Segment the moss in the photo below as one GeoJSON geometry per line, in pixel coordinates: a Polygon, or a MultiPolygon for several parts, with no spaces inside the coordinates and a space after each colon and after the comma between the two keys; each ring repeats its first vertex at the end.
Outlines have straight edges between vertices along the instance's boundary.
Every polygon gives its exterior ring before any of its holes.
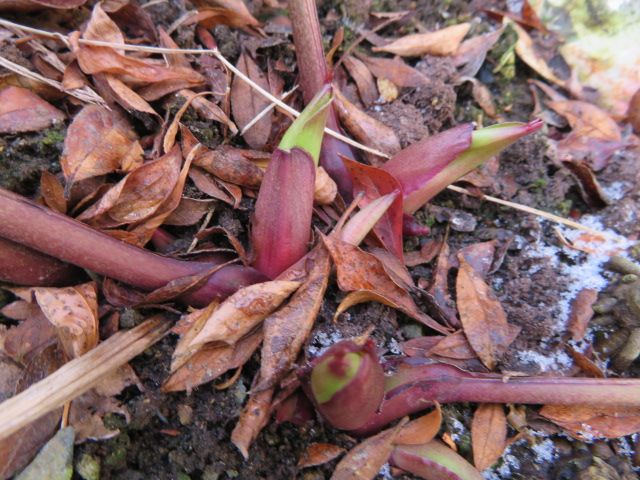
{"type": "Polygon", "coordinates": [[[109,453],[105,456],[104,461],[105,466],[110,469],[121,469],[126,467],[127,463],[127,452],[129,449],[131,442],[129,436],[124,433],[108,442],[110,449],[109,453]]]}
{"type": "Polygon", "coordinates": [[[100,462],[98,458],[89,454],[83,454],[77,462],[76,461],[75,470],[78,475],[85,480],[100,480],[100,462]]]}

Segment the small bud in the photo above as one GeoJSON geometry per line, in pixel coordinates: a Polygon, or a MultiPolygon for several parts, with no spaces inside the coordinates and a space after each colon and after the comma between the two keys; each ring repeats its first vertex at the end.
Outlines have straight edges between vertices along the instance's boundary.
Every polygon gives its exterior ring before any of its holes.
{"type": "Polygon", "coordinates": [[[310,377],[308,390],[318,410],[327,421],[337,428],[348,430],[355,429],[365,424],[374,414],[382,402],[384,391],[384,374],[376,353],[374,343],[369,339],[363,347],[351,341],[343,341],[333,346],[326,352],[315,360],[310,377]]]}

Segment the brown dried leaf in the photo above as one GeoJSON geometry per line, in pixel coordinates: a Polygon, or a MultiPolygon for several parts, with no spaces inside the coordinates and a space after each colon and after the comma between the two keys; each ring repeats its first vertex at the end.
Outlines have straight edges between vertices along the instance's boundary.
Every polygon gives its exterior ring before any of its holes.
{"type": "Polygon", "coordinates": [[[440,429],[442,422],[442,411],[439,403],[435,401],[435,409],[432,411],[406,424],[401,430],[397,436],[394,443],[397,445],[419,445],[427,443],[434,439],[440,429]]]}
{"type": "Polygon", "coordinates": [[[399,56],[392,59],[370,57],[362,55],[358,55],[375,77],[388,79],[396,85],[400,87],[417,87],[429,84],[429,80],[427,76],[406,64],[399,56]]]}
{"type": "Polygon", "coordinates": [[[461,326],[460,322],[457,317],[454,304],[449,291],[448,278],[449,272],[452,267],[450,259],[450,249],[445,238],[442,244],[438,257],[433,275],[433,281],[428,291],[433,297],[435,303],[448,324],[457,328],[461,326]]]}
{"type": "Polygon", "coordinates": [[[339,446],[327,443],[311,443],[302,454],[298,462],[297,467],[302,469],[325,464],[333,460],[344,453],[346,450],[339,446]]]}
{"type": "Polygon", "coordinates": [[[253,354],[259,346],[262,339],[262,332],[257,331],[240,340],[234,346],[222,345],[206,345],[191,356],[182,361],[179,367],[173,368],[171,375],[162,386],[162,390],[166,392],[185,391],[190,392],[193,388],[213,380],[230,370],[242,366],[253,354]]]}
{"type": "Polygon", "coordinates": [[[482,278],[486,278],[486,277],[490,271],[494,261],[494,257],[496,249],[496,240],[491,240],[491,241],[476,243],[469,245],[463,248],[458,252],[458,256],[463,256],[465,260],[482,278]]]}
{"type": "Polygon", "coordinates": [[[36,301],[49,321],[58,328],[58,335],[66,354],[71,358],[77,358],[96,346],[99,339],[97,293],[95,281],[72,287],[58,288],[34,288],[36,301]]]}
{"type": "Polygon", "coordinates": [[[583,339],[590,321],[594,314],[592,307],[597,300],[598,296],[598,291],[593,289],[585,288],[579,292],[572,303],[571,312],[568,324],[568,329],[572,336],[573,340],[578,341],[583,339]]]}
{"type": "Polygon", "coordinates": [[[609,203],[606,195],[602,189],[593,171],[587,162],[583,160],[563,160],[562,163],[573,175],[577,181],[580,193],[585,202],[590,206],[596,208],[605,208],[609,203]]]}
{"type": "Polygon", "coordinates": [[[33,316],[22,321],[16,326],[11,328],[6,332],[4,342],[4,352],[16,362],[22,364],[27,363],[46,346],[56,342],[56,329],[46,318],[38,306],[30,303],[36,311],[33,316]]]}
{"type": "Polygon", "coordinates": [[[260,23],[253,17],[242,0],[197,0],[193,2],[199,12],[208,14],[199,19],[199,23],[205,27],[210,28],[218,24],[224,24],[234,28],[241,28],[256,29],[260,27],[260,23]]]}
{"type": "Polygon", "coordinates": [[[67,207],[67,202],[64,195],[64,188],[56,176],[50,172],[45,170],[42,173],[40,180],[40,190],[43,198],[48,207],[60,213],[66,213],[67,207]]]}
{"type": "Polygon", "coordinates": [[[565,429],[571,435],[581,440],[591,441],[594,437],[615,438],[632,434],[640,431],[640,407],[606,407],[582,406],[565,406],[547,405],[540,410],[539,414],[565,429]]]}
{"type": "Polygon", "coordinates": [[[143,150],[137,139],[137,135],[125,117],[115,110],[110,110],[94,105],[87,105],[76,116],[68,129],[64,144],[64,149],[60,162],[69,188],[74,182],[88,178],[111,173],[117,170],[130,171],[141,165],[143,158],[143,150]]]}
{"type": "Polygon", "coordinates": [[[636,133],[640,133],[640,89],[638,89],[629,101],[629,105],[627,111],[627,121],[631,124],[633,128],[636,133]]]}
{"type": "Polygon", "coordinates": [[[418,265],[430,263],[438,254],[441,249],[442,243],[440,240],[434,239],[428,239],[422,246],[419,251],[404,252],[405,265],[408,267],[413,267],[418,265]]]}
{"type": "Polygon", "coordinates": [[[193,161],[194,165],[203,169],[220,179],[242,186],[252,188],[259,188],[263,177],[263,172],[251,159],[252,151],[240,149],[230,146],[224,145],[200,155],[193,161]]]}
{"type": "Polygon", "coordinates": [[[355,292],[346,297],[337,311],[344,311],[344,306],[371,300],[379,301],[398,309],[429,327],[441,333],[448,333],[447,329],[419,310],[412,298],[405,289],[394,282],[385,269],[383,263],[375,256],[364,251],[353,245],[344,242],[332,236],[326,237],[322,236],[322,240],[329,251],[336,266],[338,282],[340,289],[347,292],[355,292]]]}
{"type": "Polygon", "coordinates": [[[456,67],[462,67],[459,72],[460,77],[475,77],[484,62],[487,54],[503,33],[505,27],[501,27],[500,29],[481,35],[476,36],[464,41],[460,46],[452,59],[453,62],[456,67]]]}
{"type": "Polygon", "coordinates": [[[249,455],[248,451],[251,444],[255,439],[259,433],[268,423],[271,410],[271,403],[273,396],[274,388],[260,391],[250,396],[231,435],[232,441],[246,460],[249,455]]]}
{"type": "Polygon", "coordinates": [[[443,357],[461,360],[468,360],[476,358],[477,356],[475,352],[471,347],[463,331],[460,330],[445,337],[428,351],[427,356],[436,355],[443,357]]]}
{"type": "Polygon", "coordinates": [[[218,105],[202,97],[195,97],[195,93],[189,90],[181,90],[177,92],[188,100],[192,100],[191,107],[204,119],[221,123],[228,128],[232,135],[235,135],[238,131],[236,126],[218,105]]]}
{"type": "MultiPolygon", "coordinates": [[[[392,129],[381,122],[368,115],[346,99],[338,89],[334,89],[334,105],[343,126],[355,139],[367,146],[374,148],[390,155],[397,153],[401,148],[399,140],[396,134],[392,129]]],[[[380,163],[380,157],[374,155],[373,159],[376,163],[380,163]]]]}
{"type": "Polygon", "coordinates": [[[360,98],[365,106],[368,106],[374,103],[378,98],[378,92],[374,78],[371,72],[361,60],[349,55],[344,58],[343,63],[346,69],[356,84],[360,98]]]}
{"type": "Polygon", "coordinates": [[[471,27],[471,23],[462,23],[460,24],[451,26],[432,32],[413,34],[402,37],[382,47],[373,47],[373,52],[385,52],[403,56],[420,56],[425,55],[446,56],[454,54],[458,49],[462,40],[466,35],[471,27]]]}
{"type": "MultiPolygon", "coordinates": [[[[330,257],[326,249],[322,245],[318,245],[302,260],[306,274],[304,281],[286,305],[267,318],[264,323],[264,330],[265,340],[263,344],[258,389],[273,386],[286,375],[302,350],[303,345],[310,333],[321,306],[327,286],[330,269],[330,257]]],[[[289,272],[297,269],[296,263],[287,271],[283,272],[279,278],[287,278],[289,272]]]]}
{"type": "Polygon", "coordinates": [[[148,218],[158,211],[163,203],[170,196],[178,182],[182,158],[179,149],[175,148],[170,152],[155,161],[148,162],[135,169],[108,191],[98,202],[78,216],[78,219],[98,228],[110,228],[125,224],[129,224],[139,222],[148,218]]]}
{"type": "Polygon", "coordinates": [[[0,91],[0,132],[1,134],[43,130],[64,121],[65,117],[64,113],[43,100],[37,95],[30,90],[23,88],[10,86],[0,91]]]}
{"type": "Polygon", "coordinates": [[[494,368],[508,347],[513,341],[519,332],[520,328],[508,323],[504,310],[493,292],[478,273],[470,265],[463,256],[459,255],[460,268],[458,274],[456,284],[458,310],[464,331],[470,344],[484,364],[490,369],[494,368]]]}
{"type": "Polygon", "coordinates": [[[329,205],[334,202],[338,192],[337,185],[322,166],[318,166],[316,170],[314,189],[314,203],[321,205],[329,205]]]}
{"type": "Polygon", "coordinates": [[[548,106],[557,113],[565,117],[571,126],[576,135],[590,137],[603,140],[618,141],[622,139],[620,130],[617,124],[605,111],[590,103],[576,100],[558,101],[548,102],[548,106]]]}
{"type": "Polygon", "coordinates": [[[475,466],[480,472],[492,466],[502,455],[506,446],[507,430],[507,423],[504,408],[501,404],[480,404],[474,413],[471,430],[471,435],[474,463],[475,466]]]}
{"type": "Polygon", "coordinates": [[[192,167],[189,172],[189,177],[198,189],[207,195],[224,202],[230,205],[234,205],[234,200],[225,192],[220,188],[211,175],[201,169],[196,167],[192,167]]]}
{"type": "Polygon", "coordinates": [[[557,77],[553,71],[537,51],[532,39],[524,29],[515,23],[511,22],[510,25],[514,28],[518,35],[518,40],[516,43],[515,50],[520,59],[528,65],[542,77],[551,82],[562,87],[567,87],[567,82],[557,77]]]}
{"type": "Polygon", "coordinates": [[[156,111],[139,95],[123,82],[113,75],[107,74],[96,74],[93,77],[97,87],[103,96],[111,98],[129,112],[134,111],[143,112],[154,116],[159,117],[156,111]]]}
{"type": "Polygon", "coordinates": [[[214,200],[203,199],[195,199],[187,197],[182,197],[179,204],[176,208],[166,219],[163,224],[165,225],[180,226],[192,226],[199,222],[203,216],[213,209],[214,200]]]}
{"type": "MultiPolygon", "coordinates": [[[[241,130],[271,102],[259,94],[245,82],[236,75],[232,83],[230,97],[232,114],[241,130]]],[[[243,138],[251,148],[260,149],[264,147],[269,137],[273,120],[273,112],[271,111],[262,118],[243,134],[243,138]]],[[[244,52],[239,57],[236,67],[262,88],[270,92],[268,79],[248,53],[244,52]]]]}
{"type": "Polygon", "coordinates": [[[406,422],[406,418],[393,428],[385,430],[374,436],[367,439],[352,449],[347,454],[338,464],[330,480],[369,480],[374,478],[388,459],[393,449],[395,440],[397,436],[406,422]]]}

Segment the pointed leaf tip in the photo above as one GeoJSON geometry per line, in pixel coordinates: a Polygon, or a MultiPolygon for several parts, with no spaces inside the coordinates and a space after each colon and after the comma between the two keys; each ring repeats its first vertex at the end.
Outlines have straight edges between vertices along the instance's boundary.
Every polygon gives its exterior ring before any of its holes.
{"type": "Polygon", "coordinates": [[[371,230],[382,217],[396,199],[400,192],[397,190],[393,192],[382,196],[363,207],[346,223],[341,233],[341,239],[346,242],[356,246],[360,244],[371,230]]]}
{"type": "Polygon", "coordinates": [[[280,143],[279,148],[285,151],[289,151],[294,148],[299,148],[304,150],[309,153],[317,166],[319,161],[320,151],[329,106],[333,98],[331,85],[327,84],[321,89],[287,130],[280,143]]]}

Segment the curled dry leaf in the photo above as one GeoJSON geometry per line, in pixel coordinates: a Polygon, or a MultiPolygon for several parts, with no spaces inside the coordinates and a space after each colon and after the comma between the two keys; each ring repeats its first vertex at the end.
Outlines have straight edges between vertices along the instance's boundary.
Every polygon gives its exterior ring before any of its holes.
{"type": "Polygon", "coordinates": [[[158,211],[163,203],[170,196],[178,182],[182,157],[178,148],[174,149],[155,161],[148,162],[135,169],[109,190],[105,194],[98,202],[78,216],[78,219],[99,228],[110,228],[125,224],[129,224],[139,222],[148,218],[158,211]]]}
{"type": "Polygon", "coordinates": [[[474,413],[471,430],[471,438],[473,453],[474,464],[478,470],[482,471],[492,466],[502,455],[506,446],[507,430],[507,423],[504,408],[501,404],[480,404],[474,413]]]}
{"type": "Polygon", "coordinates": [[[264,390],[260,391],[250,396],[231,435],[231,440],[246,460],[249,456],[249,447],[261,430],[265,427],[269,420],[269,416],[271,412],[271,403],[273,396],[274,388],[264,390]]]}
{"type": "MultiPolygon", "coordinates": [[[[318,245],[305,257],[301,261],[306,273],[306,278],[287,304],[267,318],[264,323],[264,331],[265,339],[262,350],[259,382],[257,388],[271,387],[287,374],[300,353],[310,333],[323,301],[328,282],[330,270],[330,257],[327,251],[322,245],[318,245]]],[[[280,278],[286,278],[290,272],[298,270],[298,264],[294,264],[289,271],[284,271],[280,278]]]]}
{"type": "Polygon", "coordinates": [[[248,286],[239,290],[221,304],[206,320],[200,331],[190,343],[189,348],[196,349],[203,344],[211,342],[222,342],[231,345],[235,343],[280,306],[282,302],[300,286],[300,282],[284,281],[276,280],[248,286]]]}
{"type": "Polygon", "coordinates": [[[331,178],[323,167],[319,166],[316,171],[314,190],[314,203],[321,205],[330,205],[335,199],[338,192],[337,185],[333,179],[331,178]]]}
{"type": "MultiPolygon", "coordinates": [[[[241,130],[271,103],[270,101],[258,93],[244,81],[236,76],[232,83],[230,97],[232,114],[241,130]]],[[[263,148],[269,138],[273,121],[273,111],[270,111],[242,135],[250,148],[259,149],[263,148]]],[[[248,53],[243,52],[240,56],[236,65],[238,69],[266,91],[271,91],[267,77],[248,53]]]]}
{"type": "Polygon", "coordinates": [[[539,414],[565,429],[571,435],[581,440],[591,441],[594,437],[614,438],[632,434],[640,431],[640,408],[636,407],[620,408],[611,407],[573,406],[564,406],[548,405],[542,408],[539,414]]]}
{"type": "Polygon", "coordinates": [[[374,103],[378,98],[378,92],[375,80],[371,72],[362,61],[352,56],[346,56],[343,61],[343,64],[350,75],[356,84],[360,98],[365,106],[368,106],[374,103]]]}
{"type": "Polygon", "coordinates": [[[50,172],[45,170],[42,173],[40,180],[40,190],[43,198],[48,207],[60,213],[66,213],[67,207],[67,202],[64,193],[64,188],[56,176],[50,172]]]}
{"type": "Polygon", "coordinates": [[[236,28],[241,28],[256,29],[260,27],[260,23],[253,17],[242,0],[195,0],[194,4],[201,15],[198,21],[201,25],[207,28],[211,28],[218,24],[224,24],[236,28]]]}
{"type": "Polygon", "coordinates": [[[460,77],[475,77],[484,62],[487,54],[503,33],[505,27],[502,27],[497,30],[481,35],[476,36],[462,42],[452,59],[455,66],[460,68],[459,73],[460,77]]]}
{"type": "Polygon", "coordinates": [[[209,151],[197,156],[193,163],[195,166],[199,167],[220,179],[238,185],[251,188],[258,188],[262,181],[263,175],[263,171],[250,159],[253,152],[236,148],[231,146],[223,145],[211,151],[209,151]]]}
{"type": "Polygon", "coordinates": [[[442,357],[460,360],[468,360],[476,358],[476,354],[469,343],[466,336],[463,331],[460,330],[443,338],[427,352],[427,356],[436,355],[442,357]]]}
{"type": "Polygon", "coordinates": [[[382,47],[374,47],[372,51],[379,52],[385,52],[403,56],[420,56],[425,55],[446,56],[454,54],[458,49],[462,40],[466,35],[471,27],[471,23],[463,23],[451,26],[432,32],[407,35],[396,40],[382,47]]]}
{"type": "Polygon", "coordinates": [[[417,87],[429,84],[430,81],[427,76],[405,63],[401,58],[397,57],[392,59],[386,58],[382,58],[370,57],[362,55],[357,55],[366,65],[376,78],[384,78],[390,81],[399,87],[417,87]]]}
{"type": "Polygon", "coordinates": [[[347,454],[338,464],[330,480],[369,480],[374,478],[388,459],[393,449],[394,441],[406,422],[406,418],[393,428],[385,430],[372,437],[367,439],[352,449],[347,454]]]}
{"type": "Polygon", "coordinates": [[[520,58],[524,62],[542,77],[551,82],[562,87],[567,87],[567,82],[559,78],[540,55],[537,50],[532,39],[524,29],[515,23],[510,22],[510,25],[514,28],[518,35],[518,39],[515,48],[516,53],[520,58]]]}
{"type": "Polygon", "coordinates": [[[234,205],[234,199],[221,188],[212,176],[200,168],[192,167],[189,172],[189,177],[200,191],[211,197],[222,201],[230,205],[234,205]]]}
{"type": "Polygon", "coordinates": [[[111,173],[117,170],[130,171],[141,165],[143,158],[143,150],[137,139],[137,135],[125,117],[114,109],[109,110],[95,105],[87,105],[78,113],[69,127],[65,139],[63,153],[60,162],[69,189],[74,182],[88,178],[111,173]]]}
{"type": "Polygon", "coordinates": [[[49,321],[58,329],[58,336],[67,355],[71,358],[77,358],[96,346],[99,339],[97,294],[95,282],[89,282],[78,286],[61,288],[35,288],[34,292],[36,301],[49,321]]]}
{"type": "Polygon", "coordinates": [[[341,291],[354,292],[346,297],[338,308],[337,314],[342,312],[351,305],[372,300],[383,303],[399,310],[436,331],[448,334],[448,330],[424,313],[420,311],[407,291],[395,283],[386,271],[383,264],[377,257],[332,236],[327,237],[323,236],[322,241],[329,251],[336,266],[338,283],[341,291]]]}
{"type": "Polygon", "coordinates": [[[182,197],[179,204],[173,212],[168,216],[164,222],[164,225],[183,226],[192,226],[199,222],[205,214],[213,209],[214,200],[203,199],[205,200],[182,197]]]}
{"type": "Polygon", "coordinates": [[[104,98],[118,104],[128,111],[139,111],[154,116],[158,118],[159,116],[155,110],[139,95],[122,81],[110,74],[94,74],[93,78],[97,89],[104,98]]]}
{"type": "Polygon", "coordinates": [[[234,136],[238,131],[236,126],[218,105],[202,97],[195,97],[195,93],[189,90],[181,90],[177,93],[188,100],[193,99],[191,103],[191,107],[198,112],[199,115],[207,120],[221,123],[226,126],[234,136]]]}
{"type": "Polygon", "coordinates": [[[311,443],[303,453],[297,464],[298,468],[307,468],[324,464],[333,460],[345,452],[345,449],[336,445],[325,443],[311,443]]]}
{"type": "Polygon", "coordinates": [[[567,100],[548,102],[548,106],[567,119],[572,128],[574,133],[580,136],[585,136],[603,140],[620,141],[622,137],[617,123],[602,109],[592,104],[586,102],[575,100],[567,100]]]}
{"type": "Polygon", "coordinates": [[[432,295],[433,299],[441,314],[449,325],[457,328],[461,326],[455,311],[455,305],[451,297],[448,280],[449,272],[452,267],[450,257],[450,250],[446,238],[442,244],[435,267],[433,274],[433,281],[429,288],[428,292],[432,295]]]}
{"type": "Polygon", "coordinates": [[[29,304],[34,311],[30,317],[21,321],[17,326],[13,327],[6,332],[4,340],[4,352],[15,362],[21,364],[27,363],[45,347],[56,342],[56,328],[47,319],[37,305],[29,304]]]}
{"type": "Polygon", "coordinates": [[[401,430],[397,436],[394,443],[397,445],[416,445],[428,443],[435,438],[439,431],[442,423],[442,411],[439,403],[435,401],[435,409],[429,413],[407,423],[401,430]]]}
{"type": "Polygon", "coordinates": [[[608,199],[592,169],[586,161],[582,160],[565,160],[561,163],[570,171],[577,181],[580,193],[584,201],[591,207],[598,208],[605,208],[609,203],[608,199]]]}
{"type": "MultiPolygon", "coordinates": [[[[392,129],[381,122],[368,115],[346,99],[338,89],[334,89],[334,104],[342,125],[358,141],[368,146],[388,154],[392,155],[400,151],[401,147],[399,140],[396,134],[392,129]]],[[[373,163],[379,163],[381,157],[370,155],[373,163]]]]}
{"type": "Polygon", "coordinates": [[[504,309],[489,286],[484,282],[482,278],[465,259],[463,255],[459,255],[460,268],[456,279],[457,304],[463,328],[469,342],[483,363],[490,369],[494,368],[508,347],[513,341],[519,332],[520,328],[508,323],[504,309]]]}
{"type": "Polygon", "coordinates": [[[51,105],[30,90],[19,87],[10,86],[0,91],[0,132],[2,134],[43,130],[64,121],[65,117],[64,113],[51,105]]]}

